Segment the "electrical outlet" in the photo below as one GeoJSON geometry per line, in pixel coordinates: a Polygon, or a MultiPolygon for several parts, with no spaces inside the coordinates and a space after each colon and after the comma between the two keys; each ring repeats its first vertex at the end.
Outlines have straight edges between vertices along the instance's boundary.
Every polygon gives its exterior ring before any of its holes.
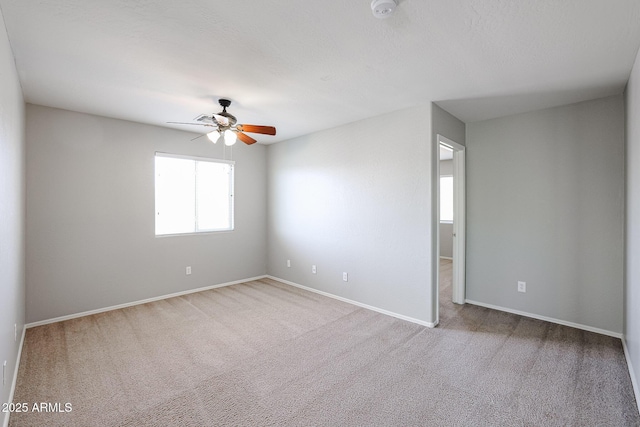
{"type": "Polygon", "coordinates": [[[311,268],[312,274],[316,274],[317,272],[316,265],[312,265],[312,270],[311,268]]]}
{"type": "Polygon", "coordinates": [[[347,272],[343,272],[343,273],[342,277],[343,281],[348,282],[348,274],[347,272]]]}
{"type": "Polygon", "coordinates": [[[287,260],[287,267],[290,268],[291,266],[291,260],[287,260]]]}
{"type": "Polygon", "coordinates": [[[526,293],[526,282],[520,281],[518,281],[518,288],[517,286],[518,292],[526,293]]]}
{"type": "Polygon", "coordinates": [[[187,266],[185,271],[186,275],[191,275],[192,273],[191,266],[187,266]]]}

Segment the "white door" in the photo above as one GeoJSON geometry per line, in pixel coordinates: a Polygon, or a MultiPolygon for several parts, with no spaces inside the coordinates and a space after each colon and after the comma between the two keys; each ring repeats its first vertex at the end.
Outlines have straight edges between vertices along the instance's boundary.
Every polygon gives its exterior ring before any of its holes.
{"type": "MultiPolygon", "coordinates": [[[[453,225],[453,243],[452,290],[452,299],[454,303],[464,304],[465,300],[465,204],[465,147],[441,135],[438,135],[438,143],[453,150],[453,178],[454,176],[453,203],[454,216],[453,225]]],[[[439,226],[438,229],[438,252],[437,254],[439,266],[439,226]]],[[[440,196],[438,193],[437,203],[440,204],[440,196]]],[[[440,212],[439,205],[437,211],[439,216],[440,212]]],[[[440,174],[439,169],[437,174],[438,178],[440,174]]],[[[440,217],[437,222],[439,225],[440,217]]]]}

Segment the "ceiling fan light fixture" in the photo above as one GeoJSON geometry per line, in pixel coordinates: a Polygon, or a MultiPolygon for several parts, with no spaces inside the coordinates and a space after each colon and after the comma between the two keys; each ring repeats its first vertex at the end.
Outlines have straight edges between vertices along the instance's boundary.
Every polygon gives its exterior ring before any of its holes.
{"type": "Polygon", "coordinates": [[[224,131],[224,141],[226,146],[231,146],[235,144],[237,140],[237,137],[234,131],[227,129],[229,130],[224,131]]]}
{"type": "Polygon", "coordinates": [[[375,17],[379,19],[383,19],[387,18],[393,14],[397,6],[397,0],[372,0],[371,5],[372,12],[375,17]]]}
{"type": "Polygon", "coordinates": [[[218,142],[220,137],[223,136],[216,130],[213,131],[208,133],[207,132],[207,137],[210,141],[214,143],[214,144],[218,142]]]}
{"type": "Polygon", "coordinates": [[[257,142],[255,139],[245,133],[245,132],[269,135],[276,135],[276,128],[272,126],[257,125],[251,124],[238,124],[236,117],[226,111],[226,109],[232,102],[227,99],[220,99],[219,104],[223,107],[223,111],[217,114],[202,114],[193,120],[197,123],[174,122],[166,122],[170,124],[203,126],[208,127],[209,132],[202,134],[194,139],[200,138],[206,135],[209,140],[215,144],[219,142],[229,146],[234,145],[238,139],[247,145],[253,144],[257,142]]]}

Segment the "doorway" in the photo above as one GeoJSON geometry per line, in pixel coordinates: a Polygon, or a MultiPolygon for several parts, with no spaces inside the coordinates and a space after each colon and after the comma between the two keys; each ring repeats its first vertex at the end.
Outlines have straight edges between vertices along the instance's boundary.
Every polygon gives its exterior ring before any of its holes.
{"type": "Polygon", "coordinates": [[[440,322],[440,311],[444,315],[449,314],[447,309],[452,303],[459,304],[465,304],[465,174],[465,147],[441,135],[438,135],[438,147],[440,155],[437,168],[438,185],[437,204],[437,264],[438,268],[437,279],[438,291],[436,295],[438,308],[436,321],[440,322]]]}

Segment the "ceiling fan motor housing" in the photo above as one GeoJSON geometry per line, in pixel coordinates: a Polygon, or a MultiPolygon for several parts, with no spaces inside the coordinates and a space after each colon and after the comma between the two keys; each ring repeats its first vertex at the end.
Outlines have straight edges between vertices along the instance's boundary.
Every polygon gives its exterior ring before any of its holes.
{"type": "MultiPolygon", "coordinates": [[[[226,111],[226,108],[230,106],[231,102],[229,99],[226,99],[223,98],[219,99],[219,104],[223,107],[223,111],[217,114],[217,115],[222,116],[228,118],[230,124],[226,127],[230,127],[236,125],[237,121],[236,117],[226,111]]],[[[215,117],[214,120],[215,122],[215,117]]]]}
{"type": "Polygon", "coordinates": [[[225,117],[228,119],[228,127],[236,125],[237,121],[236,117],[229,113],[225,111],[224,111],[220,113],[217,113],[217,115],[225,117]]]}

